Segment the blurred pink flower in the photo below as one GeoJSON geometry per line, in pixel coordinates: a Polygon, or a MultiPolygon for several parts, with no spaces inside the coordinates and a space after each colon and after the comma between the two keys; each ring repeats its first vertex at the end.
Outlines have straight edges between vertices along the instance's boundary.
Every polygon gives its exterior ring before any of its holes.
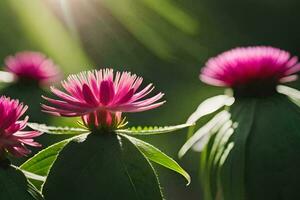
{"type": "Polygon", "coordinates": [[[13,73],[16,77],[18,79],[33,80],[37,81],[42,84],[48,84],[55,81],[59,79],[60,76],[60,72],[58,68],[53,62],[50,58],[49,60],[45,55],[41,54],[43,53],[26,51],[24,52],[20,52],[13,56],[8,56],[5,60],[6,71],[13,73]]]}
{"type": "Polygon", "coordinates": [[[35,131],[22,131],[26,126],[28,119],[27,115],[24,120],[18,121],[20,117],[24,114],[28,107],[24,105],[17,100],[15,100],[2,96],[0,99],[0,114],[1,112],[0,119],[0,153],[1,155],[7,151],[11,154],[17,157],[25,156],[31,152],[25,145],[37,147],[42,146],[32,139],[38,136],[42,134],[42,133],[35,131]]]}
{"type": "Polygon", "coordinates": [[[300,65],[297,57],[292,57],[289,52],[276,48],[264,46],[258,46],[256,47],[246,47],[236,48],[225,52],[215,57],[208,60],[200,75],[200,79],[204,82],[212,85],[219,86],[236,87],[259,81],[270,81],[275,83],[282,82],[287,82],[295,80],[298,76],[292,75],[300,70],[300,65]]]}
{"type": "Polygon", "coordinates": [[[83,125],[91,130],[96,129],[103,129],[107,130],[111,129],[113,130],[119,128],[120,128],[126,125],[125,119],[122,119],[122,114],[121,112],[117,112],[113,113],[105,110],[100,110],[102,111],[96,111],[92,113],[82,116],[83,124],[83,125]]]}
{"type": "Polygon", "coordinates": [[[66,92],[59,90],[54,87],[51,87],[51,91],[61,100],[52,99],[47,97],[43,97],[54,106],[42,105],[43,111],[59,116],[81,116],[92,113],[96,111],[106,110],[112,112],[139,112],[152,109],[158,107],[166,101],[156,102],[163,97],[164,93],[159,93],[150,98],[144,99],[154,88],[151,84],[147,85],[143,90],[137,91],[143,80],[142,78],[128,72],[116,72],[115,77],[112,69],[103,69],[87,72],[83,72],[77,75],[70,75],[67,80],[62,82],[62,85],[66,92]]]}

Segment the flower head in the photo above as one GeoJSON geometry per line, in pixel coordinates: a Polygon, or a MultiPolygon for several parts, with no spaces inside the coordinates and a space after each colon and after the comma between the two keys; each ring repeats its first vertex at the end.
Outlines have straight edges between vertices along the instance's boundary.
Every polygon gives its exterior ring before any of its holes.
{"type": "Polygon", "coordinates": [[[15,100],[2,96],[0,99],[0,114],[1,112],[0,119],[0,153],[1,155],[6,152],[8,152],[13,155],[17,157],[25,156],[31,152],[25,145],[37,147],[41,145],[33,140],[34,137],[41,135],[41,133],[36,131],[22,131],[26,126],[28,119],[27,115],[23,121],[18,119],[24,114],[28,107],[24,105],[17,100],[15,100]]]}
{"type": "Polygon", "coordinates": [[[300,65],[297,57],[292,57],[289,52],[277,48],[262,46],[255,47],[246,47],[236,48],[225,52],[215,57],[210,59],[202,70],[200,77],[201,80],[206,83],[217,86],[236,87],[242,87],[249,84],[256,83],[264,84],[269,83],[277,85],[280,82],[286,82],[295,80],[296,75],[292,75],[300,70],[300,65]]]}
{"type": "Polygon", "coordinates": [[[121,112],[117,112],[113,113],[105,110],[100,110],[102,111],[96,111],[92,113],[83,116],[82,115],[83,125],[91,130],[114,130],[122,127],[126,125],[125,118],[122,118],[122,114],[121,112]]]}
{"type": "Polygon", "coordinates": [[[93,113],[96,111],[100,111],[105,110],[111,112],[139,112],[155,108],[163,104],[165,102],[156,102],[163,97],[164,93],[160,93],[150,98],[144,99],[154,88],[151,83],[143,89],[139,91],[138,90],[143,80],[142,78],[128,72],[116,72],[115,77],[112,69],[101,69],[103,70],[98,70],[81,73],[77,75],[72,75],[67,78],[67,80],[62,82],[65,92],[59,90],[54,87],[51,87],[51,91],[60,99],[58,100],[46,97],[43,97],[54,106],[42,105],[44,111],[59,116],[66,116],[70,117],[75,116],[82,116],[93,113]]]}
{"type": "Polygon", "coordinates": [[[26,52],[20,52],[13,56],[8,56],[5,60],[6,70],[14,74],[16,77],[18,79],[33,80],[38,82],[42,84],[46,84],[50,83],[54,81],[59,77],[60,73],[57,67],[53,62],[53,61],[49,59],[44,55],[42,53],[36,52],[24,51],[26,52]]]}

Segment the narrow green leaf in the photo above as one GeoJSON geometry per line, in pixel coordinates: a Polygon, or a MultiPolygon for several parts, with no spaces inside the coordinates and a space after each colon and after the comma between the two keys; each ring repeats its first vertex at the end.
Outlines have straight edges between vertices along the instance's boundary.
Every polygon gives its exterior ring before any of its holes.
{"type": "Polygon", "coordinates": [[[188,118],[187,123],[194,123],[200,119],[202,117],[215,112],[221,108],[225,106],[229,106],[233,104],[234,102],[234,98],[227,95],[219,95],[207,99],[200,104],[195,112],[188,118]]]}
{"type": "Polygon", "coordinates": [[[44,124],[32,123],[28,123],[28,126],[33,129],[38,131],[50,134],[60,135],[62,134],[73,135],[77,135],[87,133],[90,131],[87,129],[80,128],[66,127],[62,127],[48,126],[44,124]]]}
{"type": "Polygon", "coordinates": [[[191,179],[188,173],[182,168],[180,166],[177,162],[165,154],[155,147],[150,144],[136,138],[128,136],[129,135],[121,135],[126,138],[138,148],[143,154],[145,156],[150,160],[156,163],[174,171],[180,174],[188,181],[187,185],[189,185],[191,181],[191,179]]]}
{"type": "Polygon", "coordinates": [[[105,133],[101,134],[93,133],[88,135],[87,139],[80,143],[73,141],[67,144],[60,153],[52,167],[43,188],[43,192],[46,199],[62,199],[83,200],[81,199],[97,200],[101,199],[106,200],[120,199],[141,200],[162,200],[162,196],[156,175],[150,163],[132,143],[125,139],[115,134],[105,133]]]}
{"type": "Polygon", "coordinates": [[[65,140],[50,146],[47,148],[43,150],[42,150],[34,156],[28,160],[20,166],[20,169],[45,177],[48,173],[59,152],[60,152],[69,141],[70,140],[65,140]]]}
{"type": "MultiPolygon", "coordinates": [[[[203,186],[203,191],[204,199],[211,200],[220,199],[220,188],[217,177],[218,173],[217,174],[218,164],[220,159],[225,150],[224,151],[223,145],[227,144],[227,142],[233,131],[231,127],[232,127],[233,122],[229,119],[230,117],[236,113],[230,112],[229,118],[228,118],[224,122],[220,123],[211,131],[210,135],[211,135],[207,143],[201,152],[200,169],[201,182],[203,186]]],[[[236,112],[241,109],[235,109],[236,112]]]]}
{"type": "Polygon", "coordinates": [[[28,189],[27,189],[30,194],[37,200],[44,200],[43,196],[39,190],[30,182],[28,180],[28,189]]]}
{"type": "Polygon", "coordinates": [[[171,126],[157,127],[159,126],[140,127],[134,127],[126,129],[120,129],[116,130],[117,133],[131,135],[135,136],[142,135],[150,135],[166,133],[172,132],[189,127],[189,126],[193,126],[195,124],[188,123],[184,124],[171,126]]]}
{"type": "Polygon", "coordinates": [[[215,133],[220,127],[223,124],[230,119],[230,114],[226,111],[222,111],[219,113],[211,120],[205,125],[198,130],[189,140],[183,145],[178,154],[179,158],[183,157],[189,149],[196,145],[195,150],[200,151],[201,151],[209,139],[211,134],[215,133]]]}
{"type": "Polygon", "coordinates": [[[229,140],[237,127],[237,123],[232,121],[232,119],[236,119],[239,115],[243,114],[242,110],[244,106],[240,103],[236,102],[230,109],[231,120],[229,120],[225,123],[223,125],[215,135],[215,137],[211,141],[211,147],[209,150],[207,158],[205,165],[205,176],[209,186],[210,190],[210,194],[215,198],[224,196],[223,195],[222,185],[220,179],[220,170],[223,164],[220,164],[225,161],[227,156],[233,147],[233,143],[230,143],[229,140]]]}
{"type": "Polygon", "coordinates": [[[41,176],[27,171],[20,169],[24,174],[26,177],[26,178],[38,181],[43,182],[47,179],[46,178],[45,176],[41,176]]]}

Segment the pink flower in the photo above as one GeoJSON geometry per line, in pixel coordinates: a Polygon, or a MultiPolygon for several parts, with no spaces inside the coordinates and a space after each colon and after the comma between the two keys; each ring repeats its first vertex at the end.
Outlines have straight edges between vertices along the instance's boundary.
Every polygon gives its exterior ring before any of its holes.
{"type": "Polygon", "coordinates": [[[83,125],[91,130],[95,129],[112,130],[119,128],[120,128],[126,125],[125,119],[126,118],[122,119],[122,114],[121,112],[117,112],[113,113],[105,110],[100,110],[102,111],[96,111],[92,113],[82,116],[83,124],[83,125]]]}
{"type": "Polygon", "coordinates": [[[294,81],[298,76],[292,75],[300,70],[300,65],[297,57],[292,57],[289,52],[272,47],[260,46],[255,47],[246,47],[236,48],[225,52],[215,57],[208,60],[200,75],[200,79],[204,82],[213,85],[218,86],[237,87],[258,81],[259,82],[267,81],[275,83],[294,81]]]}
{"type": "Polygon", "coordinates": [[[62,82],[65,92],[59,90],[54,87],[51,87],[51,91],[59,98],[59,100],[43,97],[54,106],[42,105],[43,111],[59,116],[81,116],[96,112],[97,111],[106,110],[112,112],[139,112],[152,109],[158,107],[164,103],[164,101],[160,102],[156,102],[163,97],[164,93],[160,93],[150,98],[144,99],[154,88],[151,84],[147,85],[143,90],[137,91],[142,83],[143,79],[134,75],[129,72],[116,72],[115,77],[112,69],[103,69],[99,70],[91,71],[69,76],[67,80],[62,82]]]}
{"type": "Polygon", "coordinates": [[[41,53],[37,52],[33,52],[28,51],[24,52],[20,52],[18,53],[14,56],[8,56],[5,60],[6,70],[14,74],[17,78],[18,79],[33,80],[37,81],[42,84],[47,84],[52,82],[58,79],[60,75],[60,72],[57,67],[53,62],[52,60],[46,58],[46,56],[41,53]]]}
{"type": "Polygon", "coordinates": [[[0,114],[1,112],[0,119],[0,155],[3,155],[6,151],[17,157],[25,156],[31,152],[25,145],[37,147],[41,146],[32,139],[38,136],[42,134],[42,133],[35,131],[22,131],[26,126],[28,119],[27,115],[23,121],[18,119],[24,114],[28,107],[24,105],[17,100],[12,100],[4,96],[0,97],[0,114]]]}

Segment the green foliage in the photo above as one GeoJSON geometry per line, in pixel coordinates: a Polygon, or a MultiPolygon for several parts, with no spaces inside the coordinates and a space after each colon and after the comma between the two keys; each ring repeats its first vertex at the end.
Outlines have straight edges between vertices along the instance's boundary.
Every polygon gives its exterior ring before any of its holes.
{"type": "MultiPolygon", "coordinates": [[[[81,136],[76,136],[72,138],[68,139],[62,141],[52,145],[44,149],[28,160],[20,166],[20,169],[33,174],[46,178],[49,172],[59,153],[66,145],[66,144],[72,140],[79,140],[87,136],[85,135],[79,135],[81,136]]],[[[40,190],[41,190],[44,183],[44,180],[38,179],[34,177],[27,173],[24,173],[31,182],[33,184],[40,190]]]]}
{"type": "Polygon", "coordinates": [[[178,155],[180,158],[184,156],[189,149],[194,148],[194,150],[201,151],[205,146],[209,140],[212,134],[213,134],[225,123],[230,119],[230,114],[226,111],[222,111],[219,113],[215,115],[217,116],[214,117],[206,124],[194,133],[194,135],[188,139],[188,140],[182,147],[179,151],[178,155]]]}
{"type": "MultiPolygon", "coordinates": [[[[200,104],[194,113],[193,112],[189,118],[188,117],[187,123],[194,123],[201,119],[201,118],[205,116],[213,113],[217,111],[225,106],[229,106],[233,104],[234,102],[234,98],[230,96],[226,95],[219,95],[209,98],[202,102],[200,104]]],[[[189,138],[193,135],[194,129],[195,128],[191,126],[188,131],[188,138],[189,138]]]]}
{"type": "Polygon", "coordinates": [[[31,172],[29,172],[20,168],[19,168],[23,173],[26,177],[28,179],[39,181],[43,182],[47,179],[46,178],[45,176],[41,176],[33,173],[31,172]]]}
{"type": "Polygon", "coordinates": [[[122,136],[126,138],[139,149],[144,156],[153,162],[154,162],[172,170],[180,174],[185,177],[188,182],[187,181],[187,185],[189,185],[191,181],[191,179],[189,175],[185,170],[181,168],[179,164],[171,158],[152,145],[145,142],[136,138],[125,135],[122,136]]]}
{"type": "Polygon", "coordinates": [[[65,135],[63,134],[70,135],[77,135],[91,132],[87,129],[80,128],[64,127],[48,126],[44,124],[32,123],[28,123],[28,126],[33,129],[44,133],[58,135],[65,135]]]}
{"type": "MultiPolygon", "coordinates": [[[[214,173],[212,175],[212,182],[215,179],[219,179],[221,183],[222,191],[225,200],[242,200],[246,199],[245,185],[246,163],[246,147],[249,137],[253,125],[256,108],[256,99],[248,99],[231,106],[231,112],[233,113],[232,120],[238,125],[234,130],[234,134],[231,135],[228,140],[225,144],[226,145],[224,149],[230,148],[229,155],[223,154],[225,161],[224,163],[220,163],[218,167],[220,168],[220,174],[214,173]],[[239,109],[241,106],[241,108],[237,113],[236,109],[239,109]]],[[[215,167],[211,164],[212,170],[215,167]]],[[[215,184],[215,188],[218,186],[215,184]]],[[[219,149],[219,147],[216,148],[219,149]]]]}
{"type": "Polygon", "coordinates": [[[30,194],[37,200],[44,200],[44,198],[41,192],[39,191],[38,190],[31,182],[28,182],[28,189],[27,189],[30,194]]]}
{"type": "MultiPolygon", "coordinates": [[[[189,126],[192,124],[185,124],[173,126],[137,128],[131,128],[108,133],[104,132],[87,133],[87,129],[54,127],[33,123],[28,125],[33,129],[52,134],[68,134],[77,136],[61,141],[41,151],[22,165],[21,169],[26,171],[30,180],[36,187],[45,192],[46,198],[55,198],[57,190],[57,184],[61,184],[62,189],[66,193],[64,198],[84,198],[78,194],[74,193],[72,188],[79,188],[76,191],[80,192],[79,187],[83,187],[76,182],[74,185],[64,183],[70,181],[73,177],[77,177],[78,182],[86,181],[90,178],[90,183],[86,182],[84,190],[91,194],[91,198],[100,198],[106,195],[107,199],[118,199],[117,197],[123,196],[129,199],[135,198],[140,199],[161,199],[162,197],[155,171],[150,162],[152,161],[176,172],[184,176],[190,184],[190,175],[180,167],[177,162],[153,146],[136,138],[131,137],[130,135],[146,135],[166,133],[178,130],[189,126]],[[116,182],[121,181],[120,184],[112,187],[106,182],[110,178],[116,182]],[[46,183],[31,176],[32,174],[46,178],[46,183]],[[115,192],[123,183],[125,186],[121,193],[115,192]],[[99,185],[106,185],[102,190],[92,188],[99,185]],[[142,198],[143,193],[148,196],[142,198]],[[73,166],[71,171],[69,166],[73,166]]],[[[80,195],[87,195],[85,193],[80,195]]]]}
{"type": "Polygon", "coordinates": [[[260,100],[257,105],[257,111],[255,119],[247,145],[246,176],[246,186],[249,198],[250,199],[265,200],[282,199],[286,200],[293,199],[300,199],[299,189],[298,185],[300,177],[300,162],[299,158],[300,152],[300,122],[300,108],[283,95],[278,96],[270,99],[260,100]]]}
{"type": "Polygon", "coordinates": [[[238,100],[230,107],[229,111],[223,111],[218,114],[202,128],[202,132],[195,133],[187,142],[181,150],[179,155],[183,155],[189,148],[193,147],[197,149],[197,141],[203,140],[203,135],[209,135],[204,148],[201,153],[201,178],[204,190],[204,200],[238,200],[249,199],[262,200],[285,199],[299,199],[300,196],[297,191],[297,182],[300,177],[299,169],[300,165],[298,161],[300,136],[299,132],[300,108],[293,102],[297,100],[297,91],[287,87],[281,89],[280,93],[284,93],[285,95],[277,94],[269,97],[261,98],[242,98],[238,100]],[[218,123],[216,119],[220,118],[222,113],[227,113],[218,123]]]}
{"type": "Polygon", "coordinates": [[[142,126],[127,128],[129,129],[119,129],[115,131],[118,133],[125,134],[134,136],[145,135],[150,135],[161,134],[165,133],[174,132],[181,129],[189,127],[195,125],[192,123],[185,123],[187,124],[183,124],[171,126],[164,126],[158,127],[160,126],[154,126],[140,127],[142,126]]]}
{"type": "Polygon", "coordinates": [[[13,166],[9,166],[6,168],[1,168],[0,171],[0,199],[7,200],[17,200],[15,199],[34,200],[34,199],[38,200],[42,199],[42,195],[32,186],[28,184],[26,178],[22,172],[16,168],[12,167],[13,166]]]}
{"type": "Polygon", "coordinates": [[[162,199],[162,197],[156,176],[154,170],[147,159],[142,155],[134,145],[127,140],[125,140],[114,134],[102,134],[104,135],[94,134],[90,134],[84,142],[77,142],[73,141],[68,144],[60,153],[50,172],[43,189],[44,194],[46,199],[92,199],[101,199],[105,200],[116,199],[141,199],[145,200],[162,199]]]}

